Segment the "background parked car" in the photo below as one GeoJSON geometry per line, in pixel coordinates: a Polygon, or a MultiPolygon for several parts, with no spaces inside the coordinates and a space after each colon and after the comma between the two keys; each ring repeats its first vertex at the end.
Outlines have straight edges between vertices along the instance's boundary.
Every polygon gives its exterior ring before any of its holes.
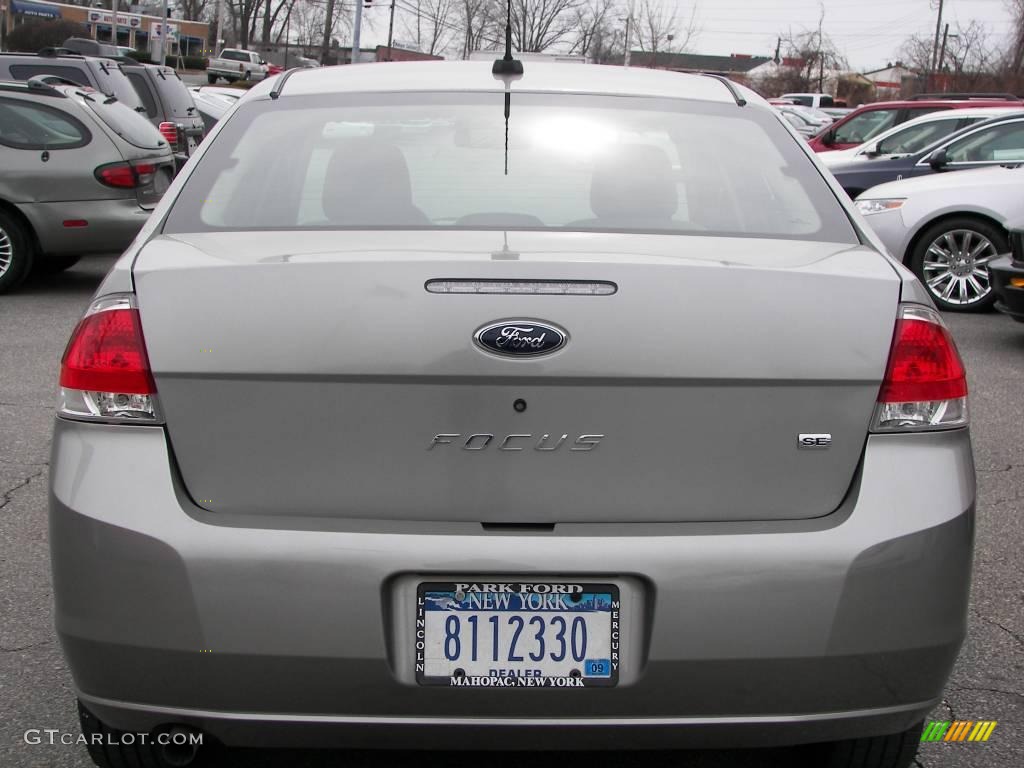
{"type": "Polygon", "coordinates": [[[121,64],[109,59],[71,54],[46,56],[26,53],[0,53],[0,80],[25,80],[38,75],[48,75],[88,86],[104,94],[115,97],[126,106],[141,112],[144,108],[141,99],[124,72],[121,64]]]}
{"type": "Polygon", "coordinates": [[[832,173],[851,197],[855,198],[863,192],[881,183],[942,172],[955,171],[1024,161],[1024,111],[1015,111],[1000,117],[993,118],[963,129],[915,153],[869,163],[851,162],[831,168],[832,173]]]}
{"type": "Polygon", "coordinates": [[[953,94],[962,98],[931,97],[927,95],[904,101],[879,102],[862,106],[845,117],[841,118],[811,141],[810,146],[816,153],[851,148],[874,138],[894,126],[931,112],[953,109],[1000,106],[1022,102],[1019,98],[1009,95],[1003,97],[983,96],[971,98],[964,94],[953,94]]]}
{"type": "Polygon", "coordinates": [[[214,126],[235,103],[244,92],[233,89],[220,88],[213,86],[192,86],[189,90],[199,115],[208,133],[214,126]]]}
{"type": "Polygon", "coordinates": [[[115,58],[123,55],[119,47],[108,42],[106,43],[89,38],[72,37],[65,40],[63,44],[63,48],[82,55],[111,58],[115,58]]]}
{"type": "Polygon", "coordinates": [[[26,82],[0,82],[0,219],[0,294],[17,286],[35,263],[42,269],[60,270],[71,266],[85,253],[123,250],[135,236],[170,183],[174,172],[172,152],[158,131],[144,117],[115,100],[76,85],[48,85],[42,76],[26,82]]]}
{"type": "Polygon", "coordinates": [[[204,122],[198,111],[191,94],[174,69],[166,66],[137,64],[123,66],[123,70],[141,99],[147,117],[159,130],[176,156],[179,168],[191,155],[202,140],[206,129],[204,122]]]}
{"type": "Polygon", "coordinates": [[[780,106],[774,107],[794,129],[803,136],[808,139],[818,134],[823,124],[806,111],[796,107],[780,106]]]}
{"type": "Polygon", "coordinates": [[[956,311],[979,311],[991,307],[995,300],[990,283],[989,264],[999,255],[1009,251],[1008,227],[1010,222],[1024,221],[1024,168],[995,167],[903,180],[877,186],[857,199],[857,206],[893,256],[906,264],[919,276],[939,308],[956,311]]]}
{"type": "Polygon", "coordinates": [[[215,84],[218,79],[222,78],[230,82],[263,80],[268,74],[268,64],[259,53],[242,49],[226,48],[216,57],[209,60],[207,67],[207,76],[209,84],[215,84]]]}
{"type": "Polygon", "coordinates": [[[992,278],[993,290],[997,298],[995,307],[1017,321],[1024,324],[1024,216],[1015,220],[1010,237],[1011,253],[995,259],[990,265],[990,273],[992,278]]]}
{"type": "Polygon", "coordinates": [[[892,127],[869,141],[850,149],[820,153],[820,159],[828,167],[838,166],[850,162],[879,160],[919,151],[964,128],[990,118],[1008,114],[1008,109],[1024,110],[1024,105],[1014,106],[957,110],[945,110],[927,114],[892,127]]]}
{"type": "Polygon", "coordinates": [[[834,106],[834,100],[831,95],[822,93],[788,93],[781,96],[782,99],[786,99],[803,106],[815,108],[830,107],[834,106]]]}

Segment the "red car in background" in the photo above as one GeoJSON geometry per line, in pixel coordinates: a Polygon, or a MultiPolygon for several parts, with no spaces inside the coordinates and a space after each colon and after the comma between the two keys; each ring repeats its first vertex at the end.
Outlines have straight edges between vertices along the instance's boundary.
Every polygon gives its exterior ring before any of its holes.
{"type": "Polygon", "coordinates": [[[1024,100],[1011,94],[925,94],[908,100],[881,102],[864,105],[838,120],[810,140],[809,144],[813,151],[820,152],[848,149],[859,145],[893,126],[928,113],[941,110],[981,107],[997,107],[1024,100]]]}

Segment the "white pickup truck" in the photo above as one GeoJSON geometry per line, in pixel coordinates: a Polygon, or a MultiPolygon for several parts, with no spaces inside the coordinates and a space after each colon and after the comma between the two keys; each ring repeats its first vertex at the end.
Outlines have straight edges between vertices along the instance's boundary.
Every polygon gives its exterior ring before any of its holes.
{"type": "Polygon", "coordinates": [[[224,48],[217,57],[210,59],[207,68],[208,83],[215,84],[219,78],[223,78],[229,82],[241,81],[260,80],[266,77],[269,68],[267,63],[259,53],[242,49],[224,48]]]}

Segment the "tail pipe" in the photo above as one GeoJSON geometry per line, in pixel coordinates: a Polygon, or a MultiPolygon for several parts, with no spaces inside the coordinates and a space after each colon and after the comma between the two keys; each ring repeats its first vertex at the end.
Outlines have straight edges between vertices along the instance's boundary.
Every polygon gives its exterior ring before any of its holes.
{"type": "Polygon", "coordinates": [[[166,732],[167,736],[166,742],[160,746],[161,757],[164,764],[173,768],[184,768],[193,764],[196,758],[199,748],[202,743],[202,732],[198,729],[186,726],[177,725],[172,727],[166,732]]]}

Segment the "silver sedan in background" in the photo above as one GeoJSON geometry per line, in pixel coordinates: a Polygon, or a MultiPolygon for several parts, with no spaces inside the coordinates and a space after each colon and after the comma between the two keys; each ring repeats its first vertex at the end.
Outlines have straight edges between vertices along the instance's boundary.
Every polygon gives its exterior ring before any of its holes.
{"type": "Polygon", "coordinates": [[[46,76],[38,76],[26,82],[0,82],[0,293],[16,288],[32,268],[55,271],[71,267],[83,254],[124,250],[141,229],[151,211],[170,184],[175,170],[171,150],[159,131],[142,116],[114,98],[84,86],[51,84],[46,76]]]}
{"type": "Polygon", "coordinates": [[[894,257],[908,266],[919,276],[939,308],[952,311],[983,311],[991,308],[995,302],[988,266],[995,257],[1009,252],[1008,224],[1024,219],[1024,166],[1005,166],[938,174],[886,183],[873,187],[858,197],[857,206],[894,257]]]}

